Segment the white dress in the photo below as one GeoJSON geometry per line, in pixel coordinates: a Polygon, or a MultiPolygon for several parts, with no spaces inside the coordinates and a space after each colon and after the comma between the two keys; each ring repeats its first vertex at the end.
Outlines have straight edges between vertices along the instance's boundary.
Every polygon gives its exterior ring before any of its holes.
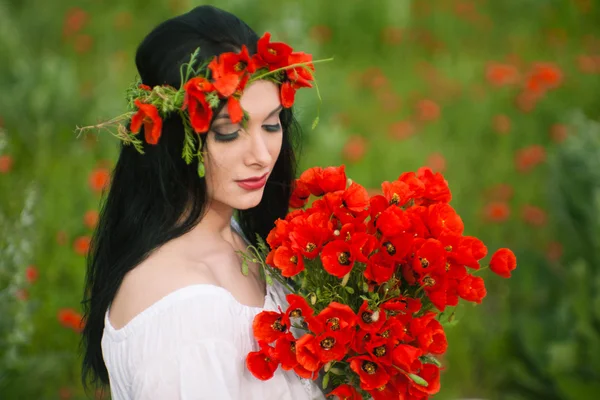
{"type": "Polygon", "coordinates": [[[181,400],[211,399],[224,400],[236,399],[291,400],[326,399],[315,382],[298,377],[294,371],[284,371],[280,366],[270,380],[262,381],[254,377],[244,365],[247,352],[259,350],[258,346],[252,334],[252,324],[254,316],[263,310],[277,311],[277,306],[287,307],[283,286],[276,283],[272,286],[267,285],[264,307],[249,307],[238,302],[229,291],[221,287],[209,284],[194,284],[174,291],[155,303],[132,319],[127,325],[120,329],[113,328],[109,321],[109,310],[106,314],[102,343],[103,356],[109,375],[112,400],[136,399],[181,400]]]}

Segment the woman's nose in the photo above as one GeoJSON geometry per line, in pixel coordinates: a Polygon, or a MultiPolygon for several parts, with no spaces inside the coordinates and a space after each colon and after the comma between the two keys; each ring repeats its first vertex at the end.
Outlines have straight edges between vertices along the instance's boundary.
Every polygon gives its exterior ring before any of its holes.
{"type": "Polygon", "coordinates": [[[272,160],[270,152],[269,153],[268,138],[259,126],[259,129],[250,132],[249,136],[248,163],[251,164],[260,164],[261,166],[265,166],[270,164],[272,160]]]}

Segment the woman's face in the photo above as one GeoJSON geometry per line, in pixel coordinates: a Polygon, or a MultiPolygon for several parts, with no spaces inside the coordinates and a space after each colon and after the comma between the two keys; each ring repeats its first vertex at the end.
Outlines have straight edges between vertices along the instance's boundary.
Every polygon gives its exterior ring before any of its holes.
{"type": "Polygon", "coordinates": [[[269,81],[259,80],[246,87],[240,100],[242,108],[250,115],[245,129],[241,124],[232,124],[225,106],[216,117],[207,136],[206,143],[207,152],[205,156],[206,179],[208,196],[212,201],[242,210],[251,208],[258,205],[262,198],[265,184],[272,171],[281,150],[283,133],[279,117],[282,108],[277,85],[269,81]]]}

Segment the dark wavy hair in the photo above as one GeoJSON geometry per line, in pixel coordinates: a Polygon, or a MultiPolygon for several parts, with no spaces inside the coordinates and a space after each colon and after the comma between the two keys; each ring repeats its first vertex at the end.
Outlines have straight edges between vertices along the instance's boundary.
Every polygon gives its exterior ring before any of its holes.
{"type": "MultiPolygon", "coordinates": [[[[110,189],[103,199],[99,222],[93,237],[88,259],[85,289],[83,301],[85,325],[81,345],[83,354],[82,381],[87,389],[91,383],[97,388],[109,384],[109,378],[101,350],[105,314],[125,275],[163,244],[186,233],[199,223],[206,210],[207,198],[205,180],[198,177],[196,160],[190,166],[181,158],[184,135],[184,128],[179,116],[175,115],[165,118],[159,145],[145,145],[143,156],[131,146],[122,145],[117,163],[112,174],[110,189]]],[[[232,14],[211,6],[200,6],[187,13],[165,21],[152,30],[139,46],[136,55],[136,65],[143,83],[150,86],[166,84],[176,87],[180,86],[180,66],[189,61],[191,54],[200,46],[199,62],[224,52],[239,51],[244,44],[252,55],[256,51],[258,35],[241,20],[232,14]]],[[[267,183],[261,203],[251,209],[238,211],[237,215],[244,234],[255,245],[255,234],[266,237],[277,218],[283,218],[288,210],[288,204],[296,171],[295,147],[298,143],[299,128],[290,109],[284,109],[280,115],[283,132],[282,149],[267,183]]]]}

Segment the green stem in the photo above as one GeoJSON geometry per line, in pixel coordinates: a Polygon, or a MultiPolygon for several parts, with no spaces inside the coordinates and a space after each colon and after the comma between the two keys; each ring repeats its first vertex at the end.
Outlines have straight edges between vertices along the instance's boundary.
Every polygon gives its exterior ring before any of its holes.
{"type": "Polygon", "coordinates": [[[332,61],[334,59],[332,58],[327,58],[329,59],[324,59],[313,61],[300,63],[292,64],[288,66],[279,68],[272,71],[267,72],[251,79],[247,82],[249,83],[263,78],[270,75],[277,73],[277,72],[297,67],[301,66],[305,66],[311,64],[315,64],[328,61],[332,61]]]}

